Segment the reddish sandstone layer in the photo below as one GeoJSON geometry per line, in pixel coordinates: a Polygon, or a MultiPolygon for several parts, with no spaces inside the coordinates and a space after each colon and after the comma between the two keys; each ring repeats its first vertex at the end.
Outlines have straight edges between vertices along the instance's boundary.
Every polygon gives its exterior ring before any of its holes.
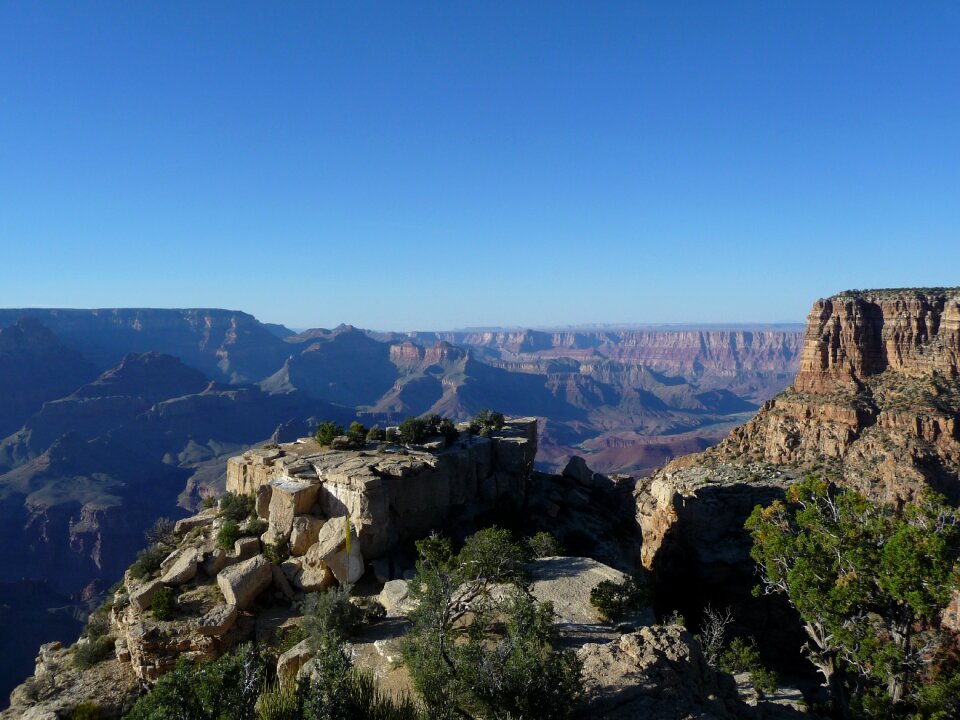
{"type": "Polygon", "coordinates": [[[960,496],[960,289],[850,292],[817,302],[809,316],[797,379],[788,390],[767,403],[750,423],[733,431],[723,443],[703,456],[694,456],[677,461],[677,467],[709,461],[736,462],[749,461],[825,468],[847,483],[884,500],[907,499],[929,484],[958,501],[960,496]]]}

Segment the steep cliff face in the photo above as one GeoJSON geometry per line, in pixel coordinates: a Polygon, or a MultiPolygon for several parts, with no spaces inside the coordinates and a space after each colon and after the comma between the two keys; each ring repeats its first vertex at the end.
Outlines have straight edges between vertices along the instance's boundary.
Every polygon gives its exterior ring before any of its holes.
{"type": "MultiPolygon", "coordinates": [[[[755,504],[767,504],[808,471],[823,473],[879,500],[902,503],[929,485],[960,502],[960,383],[957,376],[960,353],[960,289],[850,292],[816,302],[808,320],[798,375],[792,386],[766,403],[749,423],[733,430],[719,445],[704,452],[676,459],[637,487],[637,520],[643,537],[643,562],[667,587],[682,588],[691,581],[700,587],[701,599],[748,605],[750,599],[724,597],[730,587],[748,588],[754,583],[748,536],[741,526],[755,504]]],[[[750,606],[750,614],[767,618],[776,630],[777,608],[750,606]]]]}
{"type": "Polygon", "coordinates": [[[733,375],[740,372],[761,371],[765,372],[778,371],[790,366],[802,346],[799,333],[792,328],[781,330],[611,330],[548,332],[540,331],[439,333],[438,337],[457,344],[497,349],[515,355],[578,357],[598,356],[630,364],[641,364],[652,369],[676,375],[709,374],[733,375]]]}
{"type": "Polygon", "coordinates": [[[885,501],[908,499],[928,484],[960,501],[960,371],[960,289],[919,291],[882,291],[847,293],[817,302],[810,314],[797,379],[788,390],[767,403],[750,423],[736,430],[710,454],[723,461],[745,458],[773,464],[792,464],[807,468],[824,466],[848,484],[885,501]]]}

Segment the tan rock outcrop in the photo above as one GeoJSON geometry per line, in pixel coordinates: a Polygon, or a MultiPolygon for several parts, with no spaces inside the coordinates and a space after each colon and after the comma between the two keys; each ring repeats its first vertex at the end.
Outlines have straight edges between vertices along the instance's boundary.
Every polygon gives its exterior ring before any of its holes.
{"type": "Polygon", "coordinates": [[[312,545],[317,542],[320,531],[324,524],[324,520],[306,515],[301,515],[294,518],[293,526],[290,538],[290,554],[296,556],[304,555],[310,547],[312,545]]]}
{"type": "Polygon", "coordinates": [[[352,523],[348,523],[348,517],[336,517],[326,522],[319,531],[317,540],[308,550],[304,558],[304,568],[327,566],[341,584],[354,583],[360,579],[364,572],[364,560],[360,548],[360,544],[352,523]]]}
{"type": "Polygon", "coordinates": [[[588,643],[576,652],[583,665],[584,699],[584,716],[620,720],[679,720],[687,718],[702,720],[730,720],[751,716],[748,709],[738,698],[732,677],[718,674],[707,665],[695,640],[684,628],[676,625],[643,627],[636,632],[604,644],[588,643]]]}
{"type": "Polygon", "coordinates": [[[228,605],[234,605],[241,610],[248,608],[260,593],[268,587],[272,580],[271,564],[260,554],[250,559],[228,567],[220,571],[217,576],[217,583],[228,605]]]}
{"type": "MultiPolygon", "coordinates": [[[[323,448],[310,438],[268,449],[251,450],[229,461],[227,469],[227,489],[233,493],[257,494],[263,486],[270,485],[268,540],[287,540],[292,534],[295,516],[320,514],[332,518],[349,515],[353,518],[363,557],[378,558],[399,540],[417,538],[432,529],[446,524],[455,512],[470,515],[492,508],[497,502],[522,500],[537,451],[537,428],[536,419],[509,419],[502,430],[491,438],[463,437],[450,447],[433,451],[411,448],[389,452],[357,451],[335,451],[323,448]]],[[[258,509],[266,501],[258,494],[258,509]]]]}

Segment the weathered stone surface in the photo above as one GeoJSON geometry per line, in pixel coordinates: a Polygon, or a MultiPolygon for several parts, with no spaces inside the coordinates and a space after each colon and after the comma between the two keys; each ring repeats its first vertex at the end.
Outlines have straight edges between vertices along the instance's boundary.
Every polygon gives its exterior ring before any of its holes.
{"type": "Polygon", "coordinates": [[[244,537],[236,540],[234,544],[234,548],[232,552],[232,559],[245,560],[259,554],[261,550],[261,543],[258,537],[244,537]]]}
{"type": "Polygon", "coordinates": [[[177,558],[169,567],[161,579],[164,584],[176,586],[182,585],[195,577],[197,573],[199,561],[203,555],[199,552],[191,547],[180,552],[177,558]]]}
{"type": "Polygon", "coordinates": [[[300,556],[305,554],[311,545],[317,542],[319,532],[323,526],[325,521],[310,515],[301,515],[294,518],[292,530],[290,537],[290,553],[295,556],[300,556]]]}
{"type": "Polygon", "coordinates": [[[696,642],[688,632],[678,625],[646,627],[605,644],[588,643],[576,652],[583,665],[584,699],[584,716],[618,720],[679,720],[687,718],[702,720],[730,720],[750,716],[750,711],[737,697],[736,687],[731,677],[716,673],[707,665],[696,642]]]}
{"type": "MultiPolygon", "coordinates": [[[[605,579],[619,584],[627,578],[626,574],[589,558],[575,557],[553,557],[538,559],[529,565],[532,580],[531,591],[539,602],[552,602],[559,624],[600,624],[603,620],[590,601],[590,594],[594,587],[605,579]]],[[[652,611],[646,619],[652,624],[652,611]]]]}
{"type": "Polygon", "coordinates": [[[291,478],[282,478],[271,481],[271,490],[269,508],[269,515],[270,531],[276,540],[285,540],[289,538],[293,528],[294,519],[298,515],[303,515],[308,513],[316,500],[320,487],[319,483],[302,481],[291,478]]]}
{"type": "Polygon", "coordinates": [[[212,524],[216,515],[216,508],[208,508],[194,516],[182,519],[175,523],[175,532],[179,534],[187,532],[196,528],[208,526],[212,524]]]}
{"type": "Polygon", "coordinates": [[[269,511],[272,493],[272,486],[268,483],[259,487],[256,494],[256,499],[255,503],[256,513],[259,519],[265,520],[269,520],[269,511]]]}
{"type": "Polygon", "coordinates": [[[364,560],[360,548],[359,540],[351,522],[348,543],[347,526],[347,517],[336,517],[327,521],[320,530],[316,543],[311,546],[305,556],[305,566],[318,566],[325,564],[341,584],[354,583],[362,577],[364,572],[364,560]]]}
{"type": "Polygon", "coordinates": [[[203,570],[208,577],[214,577],[227,565],[227,556],[225,550],[219,547],[213,549],[206,557],[203,562],[203,570]]]}
{"type": "Polygon", "coordinates": [[[198,624],[197,631],[201,635],[218,637],[227,633],[233,626],[236,620],[238,612],[236,605],[230,604],[219,604],[203,615],[198,624]]]}
{"type": "Polygon", "coordinates": [[[217,583],[227,603],[234,605],[241,610],[247,609],[253,602],[258,594],[268,587],[272,580],[271,564],[261,555],[223,569],[217,576],[217,583]]]}
{"type": "Polygon", "coordinates": [[[410,596],[408,582],[405,580],[398,579],[386,582],[378,598],[378,599],[387,611],[387,615],[392,617],[405,616],[417,607],[417,603],[410,596]]]}
{"type": "Polygon", "coordinates": [[[293,583],[295,586],[306,592],[316,592],[325,590],[333,585],[334,581],[334,576],[330,568],[321,561],[316,564],[304,564],[301,571],[295,577],[293,583]]]}
{"type": "Polygon", "coordinates": [[[282,686],[285,686],[296,680],[297,674],[302,666],[314,656],[314,652],[310,648],[307,640],[303,640],[292,648],[284,653],[278,658],[277,665],[277,676],[282,686]]]}
{"type": "Polygon", "coordinates": [[[139,693],[137,678],[130,663],[112,658],[101,662],[83,671],[75,665],[70,651],[57,643],[43,645],[38,656],[36,669],[29,681],[15,688],[10,695],[10,707],[0,712],[0,720],[60,720],[71,717],[76,706],[85,700],[96,704],[103,718],[117,719],[132,707],[139,693]]]}
{"type": "Polygon", "coordinates": [[[147,582],[131,591],[129,597],[130,603],[140,610],[146,610],[151,606],[152,600],[157,591],[164,587],[163,581],[158,580],[153,580],[147,582]]]}

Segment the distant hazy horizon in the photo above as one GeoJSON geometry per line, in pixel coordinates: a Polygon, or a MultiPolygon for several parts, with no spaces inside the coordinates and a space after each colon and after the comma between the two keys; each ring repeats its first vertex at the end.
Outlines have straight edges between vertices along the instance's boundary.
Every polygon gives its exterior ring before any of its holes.
{"type": "Polygon", "coordinates": [[[152,4],[107,1],[94,3],[0,3],[0,248],[0,305],[242,308],[265,322],[326,328],[345,319],[368,328],[584,325],[590,323],[764,323],[804,319],[813,301],[848,287],[955,286],[960,262],[960,43],[960,4],[948,2],[672,3],[505,2],[463,3],[198,3],[181,0],[152,4]]]}

